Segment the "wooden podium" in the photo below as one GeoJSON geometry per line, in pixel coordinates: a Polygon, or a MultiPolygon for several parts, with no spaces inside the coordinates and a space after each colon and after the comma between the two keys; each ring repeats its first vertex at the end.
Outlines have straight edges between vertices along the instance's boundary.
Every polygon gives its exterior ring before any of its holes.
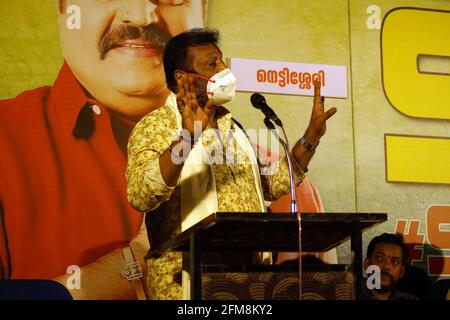
{"type": "MultiPolygon", "coordinates": [[[[296,214],[286,213],[236,213],[218,212],[210,215],[188,229],[163,244],[161,249],[189,252],[190,258],[191,299],[198,300],[202,298],[202,251],[268,251],[293,252],[298,251],[298,232],[299,226],[296,214]]],[[[327,251],[350,239],[351,243],[351,263],[355,278],[355,296],[359,298],[362,282],[362,232],[367,230],[387,220],[387,214],[381,213],[301,213],[302,241],[302,252],[322,252],[327,251]]],[[[275,271],[277,266],[265,266],[273,267],[275,271]]]]}

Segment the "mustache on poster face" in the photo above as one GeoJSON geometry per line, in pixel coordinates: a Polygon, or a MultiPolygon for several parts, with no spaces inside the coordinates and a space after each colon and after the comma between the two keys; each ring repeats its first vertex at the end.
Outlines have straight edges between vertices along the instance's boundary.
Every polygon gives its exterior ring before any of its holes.
{"type": "Polygon", "coordinates": [[[157,50],[158,52],[162,54],[167,43],[172,37],[168,31],[154,24],[149,25],[144,27],[140,27],[133,25],[122,24],[122,25],[114,29],[108,30],[103,36],[99,43],[99,51],[101,60],[105,59],[107,53],[113,49],[122,46],[122,43],[128,40],[134,40],[138,39],[148,42],[150,47],[157,50]]]}

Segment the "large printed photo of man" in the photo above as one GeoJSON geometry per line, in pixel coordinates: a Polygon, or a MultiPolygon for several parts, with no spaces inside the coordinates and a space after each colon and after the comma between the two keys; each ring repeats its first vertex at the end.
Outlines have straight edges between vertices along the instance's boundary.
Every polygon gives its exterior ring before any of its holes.
{"type": "MultiPolygon", "coordinates": [[[[55,8],[55,21],[43,20],[43,24],[58,23],[61,50],[64,61],[52,85],[27,90],[15,96],[1,96],[0,107],[0,267],[0,280],[29,279],[53,279],[67,287],[74,299],[145,299],[146,276],[144,258],[149,248],[143,215],[131,207],[126,197],[126,151],[128,138],[133,127],[144,115],[161,106],[168,96],[162,60],[165,45],[174,36],[192,28],[205,26],[207,0],[117,0],[113,1],[87,0],[50,1],[55,8]],[[137,263],[142,267],[143,277],[131,281],[125,265],[137,263]],[[75,270],[80,279],[74,282],[70,278],[75,270]]],[[[15,5],[2,3],[1,8],[11,10],[15,5]]],[[[36,27],[31,23],[17,30],[30,29],[36,27]]]]}

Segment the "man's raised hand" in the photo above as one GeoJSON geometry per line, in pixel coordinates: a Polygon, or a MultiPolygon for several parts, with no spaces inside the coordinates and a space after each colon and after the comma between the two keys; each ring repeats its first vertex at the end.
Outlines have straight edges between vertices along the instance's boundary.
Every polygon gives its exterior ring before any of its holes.
{"type": "Polygon", "coordinates": [[[192,138],[194,138],[194,133],[195,123],[198,121],[201,125],[201,132],[205,129],[214,108],[214,103],[212,99],[208,99],[204,108],[201,108],[198,104],[194,81],[192,77],[184,73],[177,81],[178,90],[177,99],[177,105],[182,117],[182,127],[189,132],[192,138]]]}
{"type": "Polygon", "coordinates": [[[314,81],[314,92],[313,107],[309,126],[305,133],[305,137],[310,143],[317,144],[326,131],[326,121],[334,115],[338,111],[334,107],[325,112],[324,109],[324,97],[321,96],[320,89],[320,81],[314,81]]]}

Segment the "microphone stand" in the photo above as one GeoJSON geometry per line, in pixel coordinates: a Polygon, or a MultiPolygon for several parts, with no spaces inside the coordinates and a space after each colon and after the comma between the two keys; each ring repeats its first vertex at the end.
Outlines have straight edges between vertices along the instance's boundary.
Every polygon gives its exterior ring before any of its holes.
{"type": "Polygon", "coordinates": [[[295,190],[295,183],[292,162],[292,156],[290,151],[288,139],[284,128],[281,124],[281,126],[286,143],[279,135],[274,125],[268,117],[265,117],[264,122],[266,126],[272,133],[284,148],[288,164],[289,173],[290,179],[290,188],[291,202],[290,206],[292,214],[296,214],[298,222],[299,234],[298,241],[299,251],[299,300],[302,300],[302,258],[301,225],[301,216],[299,211],[297,205],[295,190]]]}
{"type": "Polygon", "coordinates": [[[277,131],[274,125],[269,118],[266,117],[264,120],[266,126],[272,133],[280,143],[283,147],[285,151],[287,159],[290,178],[290,188],[291,202],[290,206],[291,210],[291,213],[297,213],[298,211],[296,200],[295,191],[295,183],[292,163],[291,154],[286,134],[284,129],[285,128],[281,126],[286,142],[279,136],[277,131]]]}

